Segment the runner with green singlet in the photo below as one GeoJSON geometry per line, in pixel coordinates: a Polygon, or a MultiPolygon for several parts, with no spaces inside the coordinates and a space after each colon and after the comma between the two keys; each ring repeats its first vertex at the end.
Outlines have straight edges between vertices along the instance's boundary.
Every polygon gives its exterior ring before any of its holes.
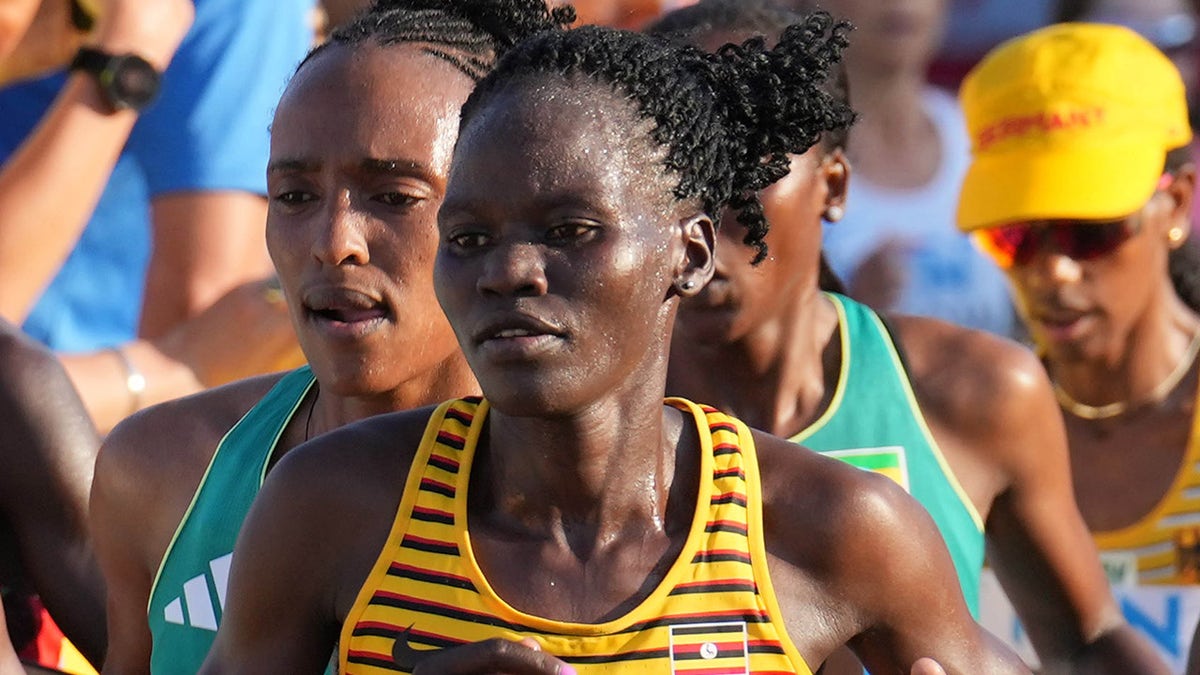
{"type": "MultiPolygon", "coordinates": [[[[770,258],[753,266],[753,250],[741,244],[736,228],[720,231],[715,278],[698,297],[682,304],[674,335],[668,393],[708,402],[756,427],[898,479],[932,515],[952,553],[966,600],[976,609],[985,540],[988,559],[1022,619],[1043,665],[1093,673],[1166,672],[1165,665],[1122,619],[1073,498],[1062,419],[1043,369],[1033,353],[1004,339],[924,317],[881,317],[865,306],[833,293],[842,289],[821,256],[822,221],[835,222],[843,215],[852,171],[843,151],[848,128],[827,134],[815,148],[793,159],[790,174],[760,195],[771,228],[770,258]]],[[[671,13],[650,28],[711,49],[757,36],[777,37],[797,16],[764,0],[706,0],[671,13]]],[[[844,76],[830,88],[835,97],[847,98],[844,76]]]]}

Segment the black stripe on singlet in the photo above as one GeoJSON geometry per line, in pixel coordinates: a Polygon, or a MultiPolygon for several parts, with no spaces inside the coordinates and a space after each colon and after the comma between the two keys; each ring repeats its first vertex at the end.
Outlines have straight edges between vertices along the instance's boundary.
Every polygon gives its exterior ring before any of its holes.
{"type": "Polygon", "coordinates": [[[403,564],[394,561],[387,571],[387,575],[395,577],[402,578],[477,592],[476,587],[469,579],[403,564]]]}
{"type": "Polygon", "coordinates": [[[710,423],[709,428],[711,432],[718,432],[722,431],[737,434],[738,432],[736,425],[730,422],[718,422],[714,423],[710,423]]]}
{"type": "Polygon", "coordinates": [[[751,581],[714,581],[710,582],[676,586],[669,594],[673,596],[691,594],[725,592],[747,592],[757,594],[758,590],[756,584],[751,581]]]}
{"type": "Polygon", "coordinates": [[[431,614],[466,622],[492,626],[516,632],[539,633],[528,627],[508,622],[488,614],[463,609],[440,603],[436,603],[409,596],[397,597],[391,594],[378,592],[371,599],[370,604],[397,608],[419,613],[431,614]]]}
{"type": "Polygon", "coordinates": [[[747,564],[752,564],[751,555],[747,552],[732,550],[717,550],[715,551],[701,551],[696,553],[692,561],[693,564],[704,563],[727,562],[735,562],[747,564]]]}
{"type": "Polygon", "coordinates": [[[465,439],[445,430],[439,430],[437,435],[436,444],[459,451],[463,450],[465,446],[465,439]]]}
{"type": "Polygon", "coordinates": [[[455,521],[453,513],[418,506],[414,506],[411,515],[412,519],[417,521],[435,523],[449,525],[453,525],[455,521]]]}
{"type": "Polygon", "coordinates": [[[441,456],[431,454],[428,463],[431,466],[452,474],[457,474],[459,470],[459,466],[457,462],[441,456]]]}
{"type": "Polygon", "coordinates": [[[743,507],[747,507],[748,503],[745,495],[733,492],[714,496],[710,499],[710,504],[714,506],[728,504],[734,504],[743,507]]]}
{"type": "Polygon", "coordinates": [[[634,651],[616,654],[588,655],[572,656],[558,658],[571,664],[588,664],[595,665],[665,658],[669,658],[670,654],[668,648],[659,648],[634,651]]]}
{"type": "Polygon", "coordinates": [[[714,521],[706,524],[705,528],[705,532],[709,533],[720,532],[725,532],[747,536],[748,534],[748,527],[745,523],[741,523],[734,521],[714,521]]]}
{"type": "Polygon", "coordinates": [[[457,544],[450,542],[445,542],[418,537],[411,535],[405,535],[401,542],[400,547],[432,553],[458,556],[459,552],[457,544]]]}
{"type": "Polygon", "coordinates": [[[444,417],[448,419],[452,419],[468,427],[473,423],[473,415],[469,413],[450,407],[446,412],[444,417]]]}

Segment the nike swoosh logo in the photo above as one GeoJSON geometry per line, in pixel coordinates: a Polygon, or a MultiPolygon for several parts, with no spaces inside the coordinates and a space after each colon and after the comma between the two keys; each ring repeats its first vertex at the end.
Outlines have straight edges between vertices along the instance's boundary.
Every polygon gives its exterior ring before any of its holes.
{"type": "Polygon", "coordinates": [[[412,626],[411,624],[397,635],[393,646],[392,655],[394,663],[402,669],[411,672],[415,670],[422,662],[440,650],[435,649],[427,650],[417,650],[412,647],[409,642],[412,626]]]}

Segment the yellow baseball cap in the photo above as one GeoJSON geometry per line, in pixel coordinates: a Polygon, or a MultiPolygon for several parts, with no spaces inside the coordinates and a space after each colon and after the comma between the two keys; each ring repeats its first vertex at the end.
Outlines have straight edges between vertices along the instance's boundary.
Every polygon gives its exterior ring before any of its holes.
{"type": "Polygon", "coordinates": [[[1189,144],[1192,139],[1183,82],[1174,64],[1153,45],[1128,28],[1102,24],[1069,23],[1050,26],[1013,39],[994,49],[967,75],[960,90],[960,99],[971,139],[972,161],[963,182],[958,209],[958,227],[967,231],[1022,221],[1050,219],[1115,219],[1134,213],[1151,197],[1163,171],[1167,151],[1189,144]]]}

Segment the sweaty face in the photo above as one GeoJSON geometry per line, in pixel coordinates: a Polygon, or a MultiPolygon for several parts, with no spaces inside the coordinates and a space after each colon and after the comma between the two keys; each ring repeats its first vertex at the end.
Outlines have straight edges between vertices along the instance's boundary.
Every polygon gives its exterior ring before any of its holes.
{"type": "Polygon", "coordinates": [[[736,221],[736,213],[726,212],[718,236],[715,271],[712,281],[695,297],[682,302],[677,322],[680,337],[707,343],[735,342],[758,328],[780,319],[795,294],[815,286],[818,272],[821,241],[821,217],[831,190],[826,178],[827,161],[824,149],[818,145],[803,155],[793,157],[789,174],[759,195],[771,228],[767,238],[769,257],[756,266],[751,263],[756,251],[742,243],[745,231],[736,221]]]}
{"type": "Polygon", "coordinates": [[[675,301],[670,298],[679,251],[675,212],[679,209],[647,138],[648,126],[608,89],[583,81],[568,83],[547,77],[514,82],[488,100],[466,123],[455,154],[447,196],[438,220],[441,240],[435,274],[438,297],[457,334],[463,350],[484,391],[498,409],[510,415],[575,413],[611,394],[641,386],[664,366],[675,301]]]}
{"type": "Polygon", "coordinates": [[[445,63],[408,45],[384,47],[368,45],[331,47],[302,68],[284,95],[274,119],[268,175],[269,209],[266,238],[303,349],[323,385],[343,395],[382,394],[450,357],[458,347],[438,305],[432,288],[432,268],[437,246],[436,214],[443,197],[458,124],[458,111],[473,85],[470,79],[445,63]]]}
{"type": "MultiPolygon", "coordinates": [[[[1114,360],[1121,354],[1151,305],[1171,293],[1166,271],[1169,248],[1166,233],[1170,225],[1171,199],[1159,192],[1141,211],[1131,216],[1128,225],[1137,232],[1108,254],[1088,260],[1077,260],[1061,252],[1052,244],[1040,246],[1024,261],[1014,264],[1007,272],[1014,288],[1019,308],[1035,340],[1053,361],[1114,360]]],[[[1079,228],[1089,226],[1076,221],[1048,221],[1039,225],[1079,228]]]]}

